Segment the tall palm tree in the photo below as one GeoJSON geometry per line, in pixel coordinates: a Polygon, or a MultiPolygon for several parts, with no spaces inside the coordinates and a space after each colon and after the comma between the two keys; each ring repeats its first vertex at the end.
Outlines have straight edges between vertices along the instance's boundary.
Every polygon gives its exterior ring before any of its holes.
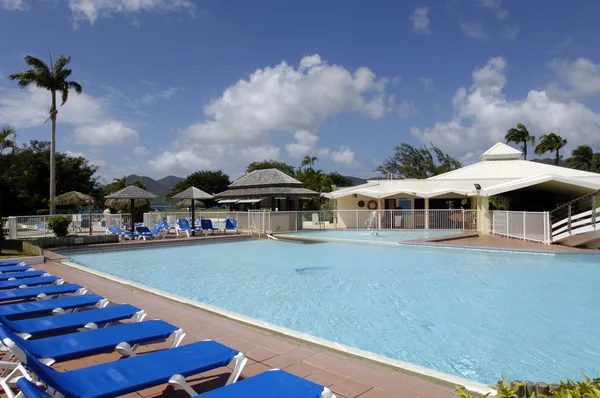
{"type": "Polygon", "coordinates": [[[17,80],[19,87],[24,88],[32,84],[40,88],[45,89],[51,92],[51,106],[49,112],[52,126],[50,156],[50,214],[55,214],[55,208],[56,184],[55,173],[56,133],[57,105],[57,93],[61,93],[61,106],[65,104],[68,98],[69,90],[74,90],[77,94],[81,94],[82,88],[80,84],[74,81],[67,80],[72,73],[71,69],[66,68],[72,57],[60,56],[53,65],[50,57],[50,66],[40,59],[27,55],[24,59],[26,64],[30,69],[7,76],[11,80],[17,80]]]}
{"type": "Polygon", "coordinates": [[[575,168],[579,168],[584,167],[586,170],[591,171],[593,165],[594,155],[593,151],[591,147],[587,145],[580,145],[572,151],[571,156],[567,160],[570,167],[575,168]]]}
{"type": "Polygon", "coordinates": [[[2,154],[5,150],[10,149],[14,150],[16,144],[15,140],[16,136],[16,132],[14,128],[10,126],[2,126],[0,129],[0,154],[2,154]]]}
{"type": "Polygon", "coordinates": [[[535,151],[536,154],[541,155],[548,152],[556,152],[554,163],[556,165],[558,165],[561,157],[559,152],[561,148],[562,148],[567,144],[567,140],[562,138],[561,136],[555,133],[551,132],[550,134],[544,135],[540,138],[540,143],[536,146],[535,151]]]}
{"type": "Polygon", "coordinates": [[[116,192],[120,190],[125,188],[127,186],[126,181],[127,176],[125,176],[118,178],[114,178],[112,183],[110,185],[110,191],[112,192],[116,192]]]}
{"type": "Polygon", "coordinates": [[[317,160],[318,162],[318,158],[315,156],[311,157],[307,155],[307,156],[304,157],[301,163],[300,168],[302,168],[306,166],[308,166],[312,169],[314,169],[314,165],[317,160]]]}
{"type": "Polygon", "coordinates": [[[527,144],[530,143],[533,145],[535,144],[535,136],[530,135],[525,125],[519,123],[516,128],[512,128],[506,133],[505,138],[506,142],[509,143],[523,144],[522,149],[524,160],[528,159],[527,158],[527,144]]]}

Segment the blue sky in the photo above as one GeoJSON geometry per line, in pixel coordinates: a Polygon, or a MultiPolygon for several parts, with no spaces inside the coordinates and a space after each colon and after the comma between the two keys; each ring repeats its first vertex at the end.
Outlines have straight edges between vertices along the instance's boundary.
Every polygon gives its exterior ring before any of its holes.
{"type": "Polygon", "coordinates": [[[600,56],[600,29],[594,19],[600,12],[600,2],[584,1],[570,7],[564,2],[535,0],[387,1],[304,1],[80,0],[0,0],[0,36],[8,39],[0,43],[0,123],[16,126],[20,141],[49,138],[50,128],[46,123],[49,94],[33,89],[20,90],[5,76],[25,68],[22,58],[26,53],[47,59],[49,47],[54,55],[72,55],[73,78],[84,86],[84,95],[72,95],[58,114],[58,150],[84,155],[101,168],[99,174],[107,181],[115,176],[133,173],[160,178],[169,174],[184,176],[199,169],[221,169],[236,178],[250,161],[274,158],[296,165],[305,154],[319,157],[319,168],[365,177],[402,141],[420,145],[430,141],[468,163],[476,161],[479,154],[502,138],[507,129],[522,121],[536,137],[554,130],[569,140],[569,149],[583,142],[600,151],[600,56]]]}

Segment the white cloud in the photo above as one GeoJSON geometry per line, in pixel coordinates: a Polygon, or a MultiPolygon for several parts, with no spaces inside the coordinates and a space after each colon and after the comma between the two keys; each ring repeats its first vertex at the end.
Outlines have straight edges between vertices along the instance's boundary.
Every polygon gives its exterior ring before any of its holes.
{"type": "Polygon", "coordinates": [[[133,149],[133,154],[137,156],[146,156],[150,155],[151,151],[147,148],[144,146],[135,146],[133,149]]]}
{"type": "Polygon", "coordinates": [[[76,127],[72,133],[76,143],[94,146],[103,146],[126,145],[137,141],[139,137],[138,132],[126,126],[121,121],[114,120],[97,124],[88,124],[76,127]]]}
{"type": "Polygon", "coordinates": [[[424,90],[429,93],[434,91],[435,90],[435,86],[433,78],[427,77],[419,77],[419,81],[423,84],[424,90]]]}
{"type": "Polygon", "coordinates": [[[296,142],[286,144],[285,147],[287,151],[292,158],[299,159],[305,157],[303,156],[309,155],[315,146],[318,140],[318,136],[306,130],[299,130],[294,135],[296,142]]]}
{"type": "Polygon", "coordinates": [[[82,152],[73,152],[69,150],[64,151],[64,153],[71,157],[84,157],[85,159],[85,154],[82,152]]]}
{"type": "Polygon", "coordinates": [[[303,57],[297,68],[282,62],[275,66],[256,70],[246,79],[242,79],[225,90],[221,96],[210,101],[204,108],[205,119],[182,130],[165,158],[159,157],[152,167],[165,172],[173,172],[164,168],[184,169],[188,172],[196,170],[194,162],[173,162],[173,153],[194,151],[197,157],[207,160],[213,168],[224,167],[228,170],[239,170],[246,166],[247,159],[258,160],[258,156],[279,156],[278,149],[269,144],[269,134],[294,134],[295,141],[286,145],[286,150],[296,156],[316,142],[318,128],[327,119],[344,112],[356,112],[372,118],[380,118],[395,111],[390,107],[390,96],[386,94],[388,79],[378,77],[366,67],[362,67],[353,72],[341,66],[328,64],[317,55],[303,57]],[[220,157],[222,153],[230,157],[226,159],[220,157]],[[244,151],[243,157],[238,155],[244,151]]]}
{"type": "Polygon", "coordinates": [[[429,26],[430,26],[429,11],[429,7],[417,7],[411,15],[409,19],[412,23],[414,31],[421,34],[427,34],[431,33],[429,26]]]}
{"type": "Polygon", "coordinates": [[[343,166],[352,167],[358,164],[355,157],[355,153],[351,149],[346,146],[342,146],[339,150],[331,153],[333,159],[336,164],[345,165],[343,166]]]}
{"type": "Polygon", "coordinates": [[[553,71],[558,81],[551,89],[553,93],[568,97],[591,97],[600,94],[600,64],[596,64],[590,60],[585,58],[579,58],[573,61],[556,58],[552,60],[549,66],[553,71]],[[564,89],[558,85],[565,87],[564,89]]]}
{"type": "Polygon", "coordinates": [[[189,10],[191,11],[195,9],[194,1],[188,0],[68,0],[68,5],[72,12],[74,21],[87,20],[92,26],[99,17],[108,17],[115,13],[137,13],[143,11],[163,10],[172,11],[189,10]]]}
{"type": "Polygon", "coordinates": [[[405,119],[415,115],[418,114],[418,110],[416,106],[412,101],[405,100],[395,107],[396,113],[399,117],[405,119]]]}
{"type": "Polygon", "coordinates": [[[519,33],[519,28],[515,26],[513,27],[506,27],[505,32],[505,38],[511,40],[513,40],[517,38],[519,33]]]}
{"type": "Polygon", "coordinates": [[[482,40],[487,37],[483,29],[481,21],[476,20],[474,21],[465,21],[461,22],[461,27],[464,34],[468,37],[475,39],[482,40]]]}
{"type": "Polygon", "coordinates": [[[583,143],[598,147],[600,143],[600,137],[597,133],[600,129],[600,115],[594,112],[581,103],[573,100],[564,102],[555,99],[545,91],[531,90],[525,98],[516,100],[508,99],[502,90],[507,82],[505,74],[506,62],[502,57],[490,58],[486,66],[473,70],[473,85],[469,88],[459,88],[454,95],[453,102],[455,109],[455,116],[447,122],[439,122],[428,128],[411,128],[411,133],[425,143],[432,142],[458,156],[462,156],[469,152],[480,154],[495,142],[502,141],[507,130],[519,123],[525,124],[531,133],[538,137],[549,132],[556,132],[569,140],[569,146],[583,143]]]}
{"type": "Polygon", "coordinates": [[[0,0],[0,9],[3,9],[9,11],[26,10],[27,6],[24,0],[0,0]]]}
{"type": "Polygon", "coordinates": [[[490,9],[495,12],[496,17],[501,20],[508,18],[509,14],[509,10],[503,7],[503,0],[478,0],[479,4],[484,8],[490,9]]]}
{"type": "MultiPolygon", "coordinates": [[[[137,133],[122,122],[111,117],[108,110],[109,104],[106,99],[92,96],[85,93],[79,94],[71,93],[66,104],[58,108],[57,124],[75,125],[74,138],[77,142],[92,145],[103,145],[124,144],[132,141],[132,137],[137,139],[137,133]]],[[[11,88],[13,89],[0,88],[0,120],[17,128],[26,128],[44,125],[49,115],[50,95],[48,91],[30,86],[25,89],[11,88]]]]}
{"type": "Polygon", "coordinates": [[[152,104],[159,100],[165,100],[169,99],[179,91],[179,89],[173,87],[169,87],[159,92],[152,94],[148,93],[141,97],[140,102],[146,105],[152,104]]]}

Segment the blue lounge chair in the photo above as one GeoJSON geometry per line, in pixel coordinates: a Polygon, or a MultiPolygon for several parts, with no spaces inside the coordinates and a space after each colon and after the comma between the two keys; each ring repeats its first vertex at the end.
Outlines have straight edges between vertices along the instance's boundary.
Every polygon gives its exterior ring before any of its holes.
{"type": "Polygon", "coordinates": [[[13,272],[21,272],[29,270],[34,270],[32,269],[34,268],[29,265],[17,265],[13,266],[10,266],[0,267],[0,274],[8,273],[13,272]]]}
{"type": "Polygon", "coordinates": [[[176,234],[177,230],[177,226],[173,226],[169,225],[169,222],[165,219],[163,219],[161,223],[163,228],[167,233],[168,234],[172,229],[176,234]]]}
{"type": "Polygon", "coordinates": [[[31,278],[36,277],[49,276],[50,274],[45,271],[41,270],[35,270],[33,271],[27,271],[7,273],[5,274],[0,274],[0,281],[6,281],[10,280],[19,279],[31,278]]]}
{"type": "Polygon", "coordinates": [[[157,224],[151,231],[148,227],[140,226],[142,227],[137,227],[136,229],[138,233],[143,240],[146,240],[146,238],[159,239],[163,238],[165,235],[162,224],[157,224]]]}
{"type": "Polygon", "coordinates": [[[54,276],[43,276],[39,277],[22,279],[4,281],[0,281],[0,290],[9,289],[14,289],[22,287],[37,286],[41,285],[58,284],[62,283],[64,281],[62,279],[54,276]]]}
{"type": "Polygon", "coordinates": [[[27,265],[26,263],[20,260],[7,260],[5,261],[1,261],[0,263],[0,267],[11,266],[23,265],[27,265]]]}
{"type": "MultiPolygon", "coordinates": [[[[25,368],[34,374],[44,384],[66,397],[113,397],[123,395],[166,383],[183,390],[192,396],[198,395],[185,381],[186,377],[233,364],[233,370],[226,384],[235,383],[247,361],[242,353],[214,341],[200,341],[175,348],[147,353],[141,355],[64,372],[57,371],[44,364],[33,355],[17,340],[13,340],[13,334],[0,325],[0,336],[3,342],[18,359],[25,368]]],[[[12,372],[9,378],[13,379],[17,376],[12,372]]]]}
{"type": "Polygon", "coordinates": [[[178,347],[185,335],[182,329],[161,320],[152,320],[144,322],[123,324],[101,329],[93,330],[83,333],[73,333],[33,340],[26,340],[14,334],[12,337],[18,345],[22,346],[48,366],[56,362],[60,362],[101,353],[117,351],[124,356],[134,356],[135,345],[164,341],[172,339],[171,348],[178,347]]]}
{"type": "Polygon", "coordinates": [[[177,236],[179,236],[179,231],[182,231],[186,233],[187,237],[190,237],[191,233],[194,232],[201,232],[202,228],[198,227],[192,228],[187,220],[182,218],[177,220],[177,236]]]}
{"type": "Polygon", "coordinates": [[[21,337],[26,338],[54,333],[63,333],[76,331],[80,329],[92,330],[118,321],[130,319],[135,317],[135,322],[140,322],[145,318],[146,314],[143,310],[128,304],[119,304],[111,306],[84,311],[22,320],[10,320],[5,317],[0,316],[0,324],[6,327],[15,333],[18,333],[21,337]]]}
{"type": "Polygon", "coordinates": [[[198,398],[235,398],[239,397],[250,398],[335,398],[335,395],[327,388],[310,381],[281,370],[273,369],[230,385],[210,391],[198,396],[198,398]]]}
{"type": "Polygon", "coordinates": [[[109,226],[107,229],[107,233],[120,236],[123,239],[136,239],[140,237],[140,235],[138,234],[127,231],[125,231],[118,227],[113,225],[114,226],[109,226]]]}
{"type": "Polygon", "coordinates": [[[38,386],[33,383],[24,377],[20,377],[16,382],[17,387],[20,389],[22,393],[25,398],[53,398],[52,396],[38,386]]]}
{"type": "Polygon", "coordinates": [[[225,221],[225,227],[224,231],[227,232],[228,230],[232,230],[237,231],[237,220],[235,219],[231,219],[227,218],[225,221]]]}
{"type": "Polygon", "coordinates": [[[54,285],[35,287],[17,289],[2,291],[0,291],[0,303],[6,301],[22,300],[36,298],[41,299],[45,299],[52,296],[67,294],[83,294],[88,290],[77,284],[62,284],[60,285],[54,285]]]}
{"type": "Polygon", "coordinates": [[[218,231],[218,229],[213,227],[212,221],[209,219],[202,219],[201,222],[201,226],[203,230],[207,231],[211,230],[214,235],[214,231],[218,231]]]}
{"type": "Polygon", "coordinates": [[[37,316],[52,313],[62,313],[67,310],[72,310],[85,307],[96,306],[100,308],[104,307],[108,304],[108,300],[100,296],[93,294],[84,294],[82,295],[65,297],[47,300],[22,302],[22,303],[0,305],[0,316],[9,318],[14,317],[37,316]]]}

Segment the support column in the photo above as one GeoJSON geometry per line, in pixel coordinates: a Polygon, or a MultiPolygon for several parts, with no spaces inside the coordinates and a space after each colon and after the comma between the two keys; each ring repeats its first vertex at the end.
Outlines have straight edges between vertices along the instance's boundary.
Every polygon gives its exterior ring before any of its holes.
{"type": "Polygon", "coordinates": [[[489,198],[481,196],[476,198],[477,208],[477,228],[479,232],[483,235],[489,235],[489,198]]]}
{"type": "Polygon", "coordinates": [[[381,230],[382,228],[382,221],[383,203],[384,203],[382,199],[378,199],[378,230],[381,230]]]}
{"type": "Polygon", "coordinates": [[[425,215],[424,219],[425,225],[425,229],[429,229],[429,198],[424,198],[424,203],[425,215]]]}

